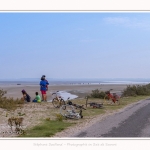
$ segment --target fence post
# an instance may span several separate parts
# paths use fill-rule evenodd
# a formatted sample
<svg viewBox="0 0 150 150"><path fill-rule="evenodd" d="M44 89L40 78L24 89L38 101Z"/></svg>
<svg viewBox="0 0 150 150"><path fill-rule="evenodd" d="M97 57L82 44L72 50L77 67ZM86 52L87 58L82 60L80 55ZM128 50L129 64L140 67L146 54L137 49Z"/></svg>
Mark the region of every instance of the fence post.
<svg viewBox="0 0 150 150"><path fill-rule="evenodd" d="M86 108L87 108L88 96L84 97L86 98Z"/></svg>

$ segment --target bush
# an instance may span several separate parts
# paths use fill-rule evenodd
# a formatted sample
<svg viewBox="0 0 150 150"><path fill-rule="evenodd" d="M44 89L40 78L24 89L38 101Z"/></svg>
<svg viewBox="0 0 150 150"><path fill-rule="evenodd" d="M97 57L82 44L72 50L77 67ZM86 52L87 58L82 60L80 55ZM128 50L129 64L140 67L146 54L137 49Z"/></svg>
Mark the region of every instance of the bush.
<svg viewBox="0 0 150 150"><path fill-rule="evenodd" d="M9 110L14 110L19 106L21 105L19 104L23 104L23 101L20 99L14 99L10 97L8 98L3 96L7 93L7 91L1 90L0 91L0 108L3 108Z"/></svg>
<svg viewBox="0 0 150 150"><path fill-rule="evenodd" d="M50 121L52 119L50 118L46 118L46 121Z"/></svg>
<svg viewBox="0 0 150 150"><path fill-rule="evenodd" d="M60 114L56 114L56 120L59 121L63 121L63 116Z"/></svg>
<svg viewBox="0 0 150 150"><path fill-rule="evenodd" d="M150 95L150 84L146 84L148 85L137 85L129 86L131 85L127 86L127 87L123 92L123 96L133 96L146 95Z"/></svg>
<svg viewBox="0 0 150 150"><path fill-rule="evenodd" d="M102 98L102 99L106 96L105 92L101 91L100 91L97 89L93 90L92 91L92 92L90 96L90 97L95 98Z"/></svg>

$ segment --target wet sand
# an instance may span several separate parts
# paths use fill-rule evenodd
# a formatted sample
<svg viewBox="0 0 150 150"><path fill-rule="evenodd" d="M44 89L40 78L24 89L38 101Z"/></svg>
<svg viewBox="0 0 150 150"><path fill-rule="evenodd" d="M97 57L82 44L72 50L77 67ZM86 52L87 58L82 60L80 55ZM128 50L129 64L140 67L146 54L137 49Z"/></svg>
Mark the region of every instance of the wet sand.
<svg viewBox="0 0 150 150"><path fill-rule="evenodd" d="M121 92L128 86L125 84L101 84L97 85L49 85L49 90L47 92L47 99L50 100L52 99L52 93L58 91L66 91L70 93L74 94L80 97L84 97L90 93L92 92L92 90L98 89L102 91L106 91L112 89L113 89L112 92ZM4 90L7 91L6 97L13 97L14 99L19 98L23 97L22 96L21 90L23 89L27 91L27 92L31 97L33 100L35 96L35 92L39 92L39 93L41 96L40 87L39 85L0 85L0 90Z"/></svg>

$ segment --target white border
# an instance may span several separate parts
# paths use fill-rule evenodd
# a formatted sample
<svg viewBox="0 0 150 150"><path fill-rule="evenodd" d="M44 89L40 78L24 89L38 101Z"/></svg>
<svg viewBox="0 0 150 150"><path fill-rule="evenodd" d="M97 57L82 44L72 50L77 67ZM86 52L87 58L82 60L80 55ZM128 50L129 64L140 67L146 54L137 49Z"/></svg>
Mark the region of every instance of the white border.
<svg viewBox="0 0 150 150"><path fill-rule="evenodd" d="M17 11L40 11L45 10L50 11L83 11L83 10L87 11L91 11L95 10L100 11L100 10L111 11L117 10L130 11L137 11L144 10L149 11L150 9L149 4L149 0L107 0L0 0L0 10L3 11L10 11L8 10Z"/></svg>
<svg viewBox="0 0 150 150"><path fill-rule="evenodd" d="M5 12L5 13L24 12L30 12L34 13L41 12L41 13L54 12L62 13L67 12L90 12L106 12L139 12L140 10L140 13L144 12L148 12L150 11L149 0L94 0L0 0L0 13ZM15 148L15 150L22 148L28 149L28 148L33 150L35 149L42 148L51 149L49 148L56 149L61 148L58 146L47 146L49 147L40 146L40 144L51 143L53 144L58 143L64 143L84 144L89 144L93 145L93 143L102 144L104 144L104 146L89 146L89 148L99 149L102 148L106 150L111 148L111 150L129 149L133 149L140 150L143 148L145 150L149 149L149 138L83 138L69 138L35 138L0 138L1 146L3 148L7 149L11 149ZM63 148L69 148L73 149L77 148L80 149L87 148L86 146L82 147L83 146L70 146L64 145ZM107 143L113 143L117 145L115 146L106 146ZM39 146L35 146L35 143L39 143Z"/></svg>

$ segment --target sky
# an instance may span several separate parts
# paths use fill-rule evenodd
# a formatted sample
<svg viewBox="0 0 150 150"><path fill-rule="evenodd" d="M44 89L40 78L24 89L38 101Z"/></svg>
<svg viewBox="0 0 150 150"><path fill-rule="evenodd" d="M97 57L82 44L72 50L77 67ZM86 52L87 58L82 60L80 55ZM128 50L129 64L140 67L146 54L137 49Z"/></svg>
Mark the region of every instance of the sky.
<svg viewBox="0 0 150 150"><path fill-rule="evenodd" d="M142 12L0 12L0 63L1 64L0 71L0 79L36 78L38 78L45 74L47 78L115 78L150 78L150 13Z"/></svg>

